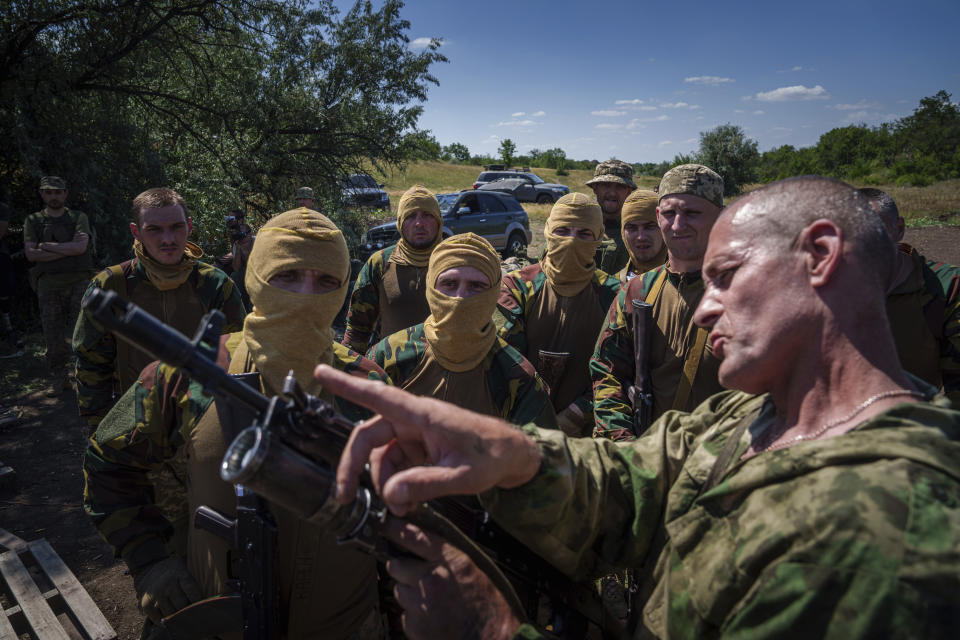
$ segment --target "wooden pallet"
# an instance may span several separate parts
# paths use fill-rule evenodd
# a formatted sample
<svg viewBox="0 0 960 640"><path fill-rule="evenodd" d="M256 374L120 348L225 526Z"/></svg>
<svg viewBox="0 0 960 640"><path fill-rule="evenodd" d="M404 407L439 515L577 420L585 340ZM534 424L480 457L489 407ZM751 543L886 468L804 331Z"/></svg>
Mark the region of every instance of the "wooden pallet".
<svg viewBox="0 0 960 640"><path fill-rule="evenodd" d="M86 640L114 640L117 635L91 598L46 540L42 539L27 542L0 528L0 546L6 549L0 556L0 590L7 600L0 609L0 640L16 640L25 634L38 640L72 640L80 637Z"/></svg>

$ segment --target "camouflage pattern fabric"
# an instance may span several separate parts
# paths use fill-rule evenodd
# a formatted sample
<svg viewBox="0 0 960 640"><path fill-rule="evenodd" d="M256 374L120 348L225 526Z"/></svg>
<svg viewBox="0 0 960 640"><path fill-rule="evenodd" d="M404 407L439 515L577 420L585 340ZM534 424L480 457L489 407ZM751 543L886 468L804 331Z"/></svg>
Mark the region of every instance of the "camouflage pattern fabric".
<svg viewBox="0 0 960 640"><path fill-rule="evenodd" d="M638 188L633 179L633 167L627 163L617 159L612 159L599 163L595 168L594 178L584 183L588 186L601 182L612 182L626 185L632 188Z"/></svg>
<svg viewBox="0 0 960 640"><path fill-rule="evenodd" d="M482 364L489 392L494 405L499 408L498 416L514 424L534 423L545 428L556 428L556 419L546 387L530 363L515 349L498 337ZM402 388L425 356L428 347L422 323L393 334L371 347L366 356L384 370L394 385Z"/></svg>
<svg viewBox="0 0 960 640"><path fill-rule="evenodd" d="M46 346L46 364L53 376L65 374L71 355L68 336L80 312L81 300L88 281L88 274L76 274L79 279L65 283L58 283L48 274L42 274L37 283L37 293L44 339Z"/></svg>
<svg viewBox="0 0 960 640"><path fill-rule="evenodd" d="M84 508L101 535L125 561L133 573L171 554L168 545L177 531L156 504L154 488L150 481L150 473L176 457L200 419L213 403L213 398L204 394L199 384L182 376L175 368L155 363L145 370L141 379L126 392L104 419L89 442L84 459ZM388 381L368 360L341 345L334 344L334 367L344 372L376 380ZM336 397L334 404L349 420L357 421L369 417L369 412ZM220 360L228 360L222 338Z"/></svg>
<svg viewBox="0 0 960 640"><path fill-rule="evenodd" d="M955 266L948 263L927 260L924 265L939 283L944 298L942 316L942 336L940 340L940 369L942 389L956 406L960 406L960 266ZM929 282L929 278L925 278L925 282Z"/></svg>
<svg viewBox="0 0 960 640"><path fill-rule="evenodd" d="M707 167L697 164L685 164L676 166L665 173L659 185L658 192L661 199L669 195L686 194L701 197L722 208L724 204L723 200L724 182L721 176Z"/></svg>
<svg viewBox="0 0 960 640"><path fill-rule="evenodd" d="M504 317L499 333L500 337L530 361L526 331L527 322L536 298L547 284L547 278L537 263L506 275L501 282L501 294L498 304L498 314ZM596 290L601 307L606 311L615 300L620 286L619 281L600 270L596 270L591 286ZM592 389L586 389L584 395L574 401L586 416L591 416L593 412ZM571 349L581 345L570 345Z"/></svg>
<svg viewBox="0 0 960 640"><path fill-rule="evenodd" d="M539 445L543 458L537 477L513 490L491 490L480 497L496 521L537 553L577 580L628 568L636 569L641 590L634 611L643 611L633 637L708 638L718 637L953 638L960 623L960 551L960 415L943 396L921 403L900 403L839 436L803 442L741 461L740 456L773 420L774 408L768 397L729 392L713 396L690 414L671 412L655 423L647 435L626 445L601 439L568 439L560 432L523 427ZM751 420L760 414L738 441L731 462L711 489L703 486L728 438L741 420ZM534 628L525 625L515 637L541 637Z"/></svg>
<svg viewBox="0 0 960 640"><path fill-rule="evenodd" d="M626 266L630 261L630 256L623 239L619 221L614 224L605 224L604 235L594 257L594 262L598 269L608 274L615 274Z"/></svg>
<svg viewBox="0 0 960 640"><path fill-rule="evenodd" d="M225 273L208 264L198 263L195 271L184 284L173 290L160 292L149 280L143 266L134 260L125 281L126 296L149 311L164 322L174 326L187 335L192 335L204 314L213 309L219 309L225 316L224 334L241 330L246 312L236 286ZM86 418L92 431L113 404L115 380L124 378L118 374L118 350L116 338L85 312L77 320L73 338L73 349L77 356L76 372L79 413ZM96 288L116 289L121 273L111 277L108 269L97 274L87 288L86 296ZM181 296L191 299L193 312L184 313L184 305L174 307L177 312L164 314L170 305L164 301ZM148 299L154 304L144 304Z"/></svg>
<svg viewBox="0 0 960 640"><path fill-rule="evenodd" d="M605 327L599 337L589 366L593 385L595 420L596 424L594 436L620 440L634 439L632 431L632 408L627 391L634 380L635 365L632 318L628 310L632 298L645 300L658 276L666 269L665 265L636 277L622 287L609 310ZM671 408L684 362L691 348L696 330L692 317L704 289L699 272L676 274L668 270L663 288L653 305L654 332L651 339L651 353L648 358L654 395L654 419ZM689 398L683 410L691 410L709 396L722 390L717 379L718 360L713 357L709 342L704 349Z"/></svg>
<svg viewBox="0 0 960 640"><path fill-rule="evenodd" d="M62 257L52 261L35 263L31 268L31 277L35 278L42 274L50 280L55 280L59 286L81 279L88 279L93 271L94 236L87 215L81 211L65 208L64 213L57 217L47 215L43 210L35 212L26 217L23 229L24 245L46 242L68 243L72 241L76 232L81 231L87 234L89 238L86 250L82 254Z"/></svg>

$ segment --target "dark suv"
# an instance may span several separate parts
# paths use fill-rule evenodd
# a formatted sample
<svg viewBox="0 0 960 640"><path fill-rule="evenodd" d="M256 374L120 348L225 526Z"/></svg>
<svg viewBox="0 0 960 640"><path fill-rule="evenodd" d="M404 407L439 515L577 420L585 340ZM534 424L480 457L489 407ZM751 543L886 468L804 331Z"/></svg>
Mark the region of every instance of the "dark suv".
<svg viewBox="0 0 960 640"><path fill-rule="evenodd" d="M390 207L389 195L383 189L384 184L378 184L370 175L357 173L347 176L341 179L343 201L347 204L359 207L379 208L389 211Z"/></svg>
<svg viewBox="0 0 960 640"><path fill-rule="evenodd" d="M552 203L571 190L565 185L545 182L542 178L533 173L525 171L482 171L473 186L474 189L501 191L512 195L519 201L546 204Z"/></svg>
<svg viewBox="0 0 960 640"><path fill-rule="evenodd" d="M442 234L444 238L461 233L472 232L485 238L499 251L506 256L522 253L533 238L527 214L517 200L510 195L498 192L482 192L466 190L455 193L438 194L437 199L440 205L443 221ZM370 229L361 240L360 258L365 259L375 251L395 244L400 239L395 220Z"/></svg>

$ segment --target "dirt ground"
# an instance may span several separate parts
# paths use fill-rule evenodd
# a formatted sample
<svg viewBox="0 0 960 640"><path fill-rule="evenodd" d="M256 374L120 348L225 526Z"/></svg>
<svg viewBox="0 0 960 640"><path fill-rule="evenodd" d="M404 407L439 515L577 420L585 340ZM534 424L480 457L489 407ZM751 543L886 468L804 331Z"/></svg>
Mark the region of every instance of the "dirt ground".
<svg viewBox="0 0 960 640"><path fill-rule="evenodd" d="M26 540L46 538L86 588L123 640L138 638L141 621L137 608L131 579L126 573L124 564L113 557L111 549L98 535L83 512L81 500L83 486L81 457L86 444L86 427L76 415L76 397L70 389L57 399L44 397L39 333L28 336L28 354L19 360L0 360L0 405L16 407L22 414L19 422L0 430L0 461L16 470L18 485L14 490L0 493L0 527ZM929 258L960 265L960 227L925 227L908 230L905 239ZM18 394L10 393L11 388L19 390Z"/></svg>

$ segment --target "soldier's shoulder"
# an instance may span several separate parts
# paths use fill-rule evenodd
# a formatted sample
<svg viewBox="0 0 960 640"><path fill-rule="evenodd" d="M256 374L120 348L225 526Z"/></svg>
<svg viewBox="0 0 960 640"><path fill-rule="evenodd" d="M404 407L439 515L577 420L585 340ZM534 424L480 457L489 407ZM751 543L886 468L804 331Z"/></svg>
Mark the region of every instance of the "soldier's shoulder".
<svg viewBox="0 0 960 640"><path fill-rule="evenodd" d="M544 285L546 281L546 277L539 263L535 263L518 270L513 271L503 276L502 283L514 296L524 297L530 295L536 294Z"/></svg>
<svg viewBox="0 0 960 640"><path fill-rule="evenodd" d="M405 378L402 372L417 364L426 352L427 344L423 324L421 323L386 336L373 347L374 358L379 366L383 367L389 377L396 383Z"/></svg>
<svg viewBox="0 0 960 640"><path fill-rule="evenodd" d="M227 273L214 265L204 262L198 262L196 266L198 277L198 282L203 282L208 281L213 282L220 286L232 281Z"/></svg>
<svg viewBox="0 0 960 640"><path fill-rule="evenodd" d="M488 356L491 369L499 370L506 379L533 379L536 375L536 371L532 364L516 349L509 344L502 338L498 336L493 345Z"/></svg>
<svg viewBox="0 0 960 640"><path fill-rule="evenodd" d="M132 267L132 258L125 261L105 268L96 274L92 280L92 285L109 290L115 290L117 279L121 276L125 277L133 272Z"/></svg>
<svg viewBox="0 0 960 640"><path fill-rule="evenodd" d="M333 346L333 367L348 374L375 380L388 381L389 378L383 369L375 362L349 347L334 341Z"/></svg>

